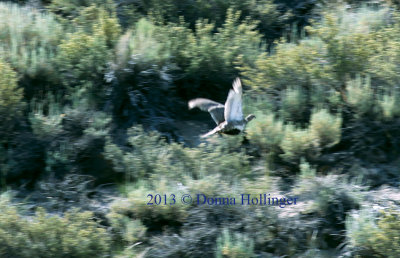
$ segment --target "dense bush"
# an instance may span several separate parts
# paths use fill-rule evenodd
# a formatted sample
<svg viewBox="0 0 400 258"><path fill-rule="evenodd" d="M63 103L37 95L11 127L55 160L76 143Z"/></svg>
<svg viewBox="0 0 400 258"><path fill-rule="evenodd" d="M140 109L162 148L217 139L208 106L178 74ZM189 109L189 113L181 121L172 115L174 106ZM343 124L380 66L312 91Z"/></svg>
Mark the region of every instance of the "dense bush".
<svg viewBox="0 0 400 258"><path fill-rule="evenodd" d="M71 19L78 17L83 9L92 5L99 6L103 5L108 7L108 8L112 9L113 5L113 1L91 0L50 0L51 3L48 5L48 9L55 13L56 14L62 17L62 18Z"/></svg>
<svg viewBox="0 0 400 258"><path fill-rule="evenodd" d="M307 157L312 154L314 150L311 135L308 129L295 128L293 125L287 125L285 129L285 135L283 141L282 139L281 147L284 153L281 155L283 159L292 162L299 162L301 157Z"/></svg>
<svg viewBox="0 0 400 258"><path fill-rule="evenodd" d="M107 71L106 78L110 85L107 89L108 96L106 105L107 109L112 112L114 121L121 126L125 128L129 128L136 123L140 123L144 124L148 127L162 131L173 137L174 127L171 119L172 113L181 108L181 102L176 97L176 92L171 85L173 77L171 73L177 69L173 62L172 62L168 46L168 42L164 42L159 39L161 30L148 20L142 19L137 22L133 31L129 30L121 36L115 48L116 53L114 63ZM169 98L168 104L164 101Z"/></svg>
<svg viewBox="0 0 400 258"><path fill-rule="evenodd" d="M115 200L111 207L111 211L108 216L112 224L113 229L120 237L123 241L133 244L141 238L144 238L146 230L150 232L161 230L173 230L174 227L179 226L184 222L187 216L187 208L189 207L182 204L180 198L186 191L182 189L164 179L159 179L159 181L153 181L151 185L141 185L131 189L126 187L127 197Z"/></svg>
<svg viewBox="0 0 400 258"><path fill-rule="evenodd" d="M88 91L87 98L94 98L98 101L95 97L99 98L104 94L102 88L103 78L109 55L106 43L106 38L102 31L98 30L95 35L89 35L83 32L76 32L69 35L68 39L64 40L59 46L59 54L57 58L57 63L60 68L60 72L65 86L69 88L78 87L77 91ZM70 89L69 93L71 94L76 93Z"/></svg>
<svg viewBox="0 0 400 258"><path fill-rule="evenodd" d="M9 134L10 134L13 129L14 124L22 114L23 103L22 96L23 98L23 93L22 89L18 88L17 81L17 75L11 68L8 64L1 60L0 61L0 141Z"/></svg>
<svg viewBox="0 0 400 258"><path fill-rule="evenodd" d="M107 257L110 253L110 238L105 229L100 227L97 222L93 221L91 213L87 212L81 213L77 211L73 211L66 213L63 217L47 214L44 210L39 208L34 216L30 217L25 217L19 214L16 206L12 205L6 197L2 195L1 199L0 230L0 237L1 241L0 248L0 255L6 257L67 257L86 257L90 256L103 257Z"/></svg>
<svg viewBox="0 0 400 258"><path fill-rule="evenodd" d="M290 88L286 89L283 93L283 98L281 110L281 116L285 121L300 122L304 120L307 107L307 96L302 88L298 87L296 88Z"/></svg>
<svg viewBox="0 0 400 258"><path fill-rule="evenodd" d="M15 4L5 3L0 3L0 15L1 19L0 26L2 33L0 37L1 52L6 58L20 73L28 73L32 75L37 73L40 68L51 69L51 61L54 56L56 48L62 38L63 30L61 26L51 14L37 12L36 10L26 7L21 7Z"/></svg>
<svg viewBox="0 0 400 258"><path fill-rule="evenodd" d="M374 103L374 99L373 92L369 78L366 78L364 84L358 75L357 79L350 81L347 86L347 102L354 108L355 112L358 116L362 116L372 112L373 108L372 104Z"/></svg>
<svg viewBox="0 0 400 258"><path fill-rule="evenodd" d="M53 175L60 179L68 173L73 172L81 173L91 175L95 175L100 181L111 178L118 179L118 174L115 174L110 165L104 158L102 154L106 139L105 138L109 131L110 119L105 113L93 110L87 100L83 100L75 97L71 106L61 106L60 102L56 97L48 96L45 101L37 103L33 103L31 112L29 118L35 137L46 143L43 150L46 154L45 163L45 171L47 171L47 175ZM44 106L47 107L47 113L44 112Z"/></svg>
<svg viewBox="0 0 400 258"><path fill-rule="evenodd" d="M249 79L243 81L258 93L267 94L266 99L272 100L273 111L279 111L278 119L295 124L287 127L280 146L284 153L280 156L287 161L299 161L299 156L318 158L316 154L333 146L350 149L354 153L363 157L376 153L381 153L395 146L398 138L390 136L397 126L395 118L398 112L394 102L398 94L396 83L396 44L398 29L398 20L391 10L384 6L373 9L364 8L356 9L339 7L323 13L323 17L307 29L310 35L291 42L280 41L270 55L264 54L259 56L254 64L241 68L242 74ZM337 114L335 119L332 115L313 114L313 110L321 110L323 108ZM383 136L376 140L377 144L365 143L373 140L365 136L373 134ZM266 110L258 109L264 114ZM249 133L253 130L250 124ZM383 120L385 125L379 126ZM304 130L310 130L309 134Z"/></svg>
<svg viewBox="0 0 400 258"><path fill-rule="evenodd" d="M371 255L381 257L398 257L400 253L400 244L398 235L400 230L398 223L399 217L399 212L396 210L381 210L379 213L369 208L364 208L363 210L353 213L346 221L347 236L350 249L356 257L361 257L367 255Z"/></svg>
<svg viewBox="0 0 400 258"><path fill-rule="evenodd" d="M229 9L225 21L215 34L215 25L201 19L196 22L196 32L192 31L182 20L178 23L172 23L165 26L157 25L147 20L142 19L137 22L133 31L128 31L119 41L116 47L116 64L107 75L112 83L111 92L113 107L120 119L124 117L130 118L130 127L133 119L137 122L158 122L154 119L149 121L147 114L152 114L167 124L172 112L175 115L182 116L182 108L186 107L186 101L191 98L197 97L205 92L217 100L226 98L226 92L239 71L235 68L242 63L250 63L259 55L261 40L261 36L256 30L256 23L249 20L239 21L240 13ZM170 104L166 105L163 100L167 97L171 99ZM159 105L164 105L161 110ZM156 124L154 128L160 128Z"/></svg>
<svg viewBox="0 0 400 258"><path fill-rule="evenodd" d="M326 109L320 109L322 110L317 110L312 114L310 124L310 132L312 141L315 145L315 147L319 147L323 148L330 147L338 143L339 143L341 135L341 129L342 120L340 116L335 117L329 113Z"/></svg>
<svg viewBox="0 0 400 258"><path fill-rule="evenodd" d="M253 67L245 67L242 74L251 79L245 82L255 89L272 88L280 90L288 88L297 89L295 88L311 89L313 85L320 87L324 85L335 86L337 83L333 75L333 68L327 59L327 52L328 50L321 40L317 38L307 39L301 40L299 44L283 41L279 43L273 51L273 55L262 54L257 59ZM297 92L288 93L290 98L294 98Z"/></svg>
<svg viewBox="0 0 400 258"><path fill-rule="evenodd" d="M247 131L250 140L252 144L256 145L259 151L275 153L278 153L280 144L284 136L284 126L282 121L275 119L273 114L266 115L260 112L256 114L257 119L253 122L248 125Z"/></svg>
<svg viewBox="0 0 400 258"><path fill-rule="evenodd" d="M51 14L38 12L37 10L27 7L21 7L15 4L5 3L0 3L0 31L3 31L0 35L0 54L5 61L9 62L22 78L21 84L25 87L25 96L29 99L34 96L41 96L45 94L49 91L54 91L58 81L58 77L55 67L55 57L57 52L57 48L64 36L64 31L62 27Z"/></svg>
<svg viewBox="0 0 400 258"><path fill-rule="evenodd" d="M113 164L115 170L126 174L126 178L133 181L143 178L147 178L151 177L156 178L160 176L170 178L188 175L195 177L217 174L222 174L228 177L245 176L249 174L248 158L244 152L240 149L240 137L234 138L223 142L222 140L215 144L204 145L197 148L189 148L179 144L167 144L160 134L154 131L145 132L141 126L136 126L128 130L130 148L125 152L118 148L115 144L108 142L105 148L105 155Z"/></svg>
<svg viewBox="0 0 400 258"><path fill-rule="evenodd" d="M225 257L233 258L244 257L249 258L254 256L253 249L255 244L249 238L244 235L238 234L232 236L228 230L224 230L220 238L217 239L217 250L216 257L220 258Z"/></svg>
<svg viewBox="0 0 400 258"><path fill-rule="evenodd" d="M307 214L310 218L315 218L316 225L313 226L320 229L318 237L319 247L326 245L332 247L336 247L344 240L344 236L340 233L345 229L346 213L354 209L358 209L363 198L362 188L356 185L348 183L345 178L340 178L337 176L311 176L315 172L305 170L312 170L304 162L302 165L302 175L297 184L297 188L293 190L293 195L297 196L305 206L303 208L303 214Z"/></svg>
<svg viewBox="0 0 400 258"><path fill-rule="evenodd" d="M120 25L117 19L113 10L107 10L107 8L101 7L95 5L91 5L91 6L81 9L79 13L79 16L72 21L74 25L84 30L89 33L93 34L99 31L105 36L107 45L109 47L113 47L120 35L121 31Z"/></svg>
<svg viewBox="0 0 400 258"><path fill-rule="evenodd" d="M288 18L279 13L273 1L269 0L243 1L233 0L223 1L219 0L205 1L202 0L195 3L185 0L179 2L170 0L165 1L155 0L149 1L137 1L133 3L128 1L122 1L120 9L126 11L130 9L131 13L153 16L157 21L164 23L171 22L178 22L181 16L189 23L191 28L195 28L195 24L200 17L208 20L220 27L224 22L228 8L232 8L236 11L242 12L241 19L245 19L249 16L251 19L260 21L259 28L269 39L277 36L278 28Z"/></svg>
<svg viewBox="0 0 400 258"><path fill-rule="evenodd" d="M189 178L182 182L182 186L193 198L193 204L187 206L186 216L178 233L167 231L160 237L152 237L150 241L151 247L148 253L148 257L174 257L178 256L189 257L213 256L217 253L223 254L223 249L231 255L239 255L251 252L251 247L247 246L243 248L244 243L249 244L254 243L254 252L259 251L282 253L287 252L278 250L277 245L283 247L280 237L276 233L277 227L277 215L271 207L258 207L235 205L210 205L202 204L203 197L200 197L200 204L197 204L197 199L196 195L202 193L208 197L236 197L236 202L241 202L239 195L245 191L239 183L230 184L223 181L223 176L214 175L195 180ZM259 188L265 190L268 183L259 179ZM223 236L226 230L234 236L232 241ZM255 241L250 240L250 235Z"/></svg>

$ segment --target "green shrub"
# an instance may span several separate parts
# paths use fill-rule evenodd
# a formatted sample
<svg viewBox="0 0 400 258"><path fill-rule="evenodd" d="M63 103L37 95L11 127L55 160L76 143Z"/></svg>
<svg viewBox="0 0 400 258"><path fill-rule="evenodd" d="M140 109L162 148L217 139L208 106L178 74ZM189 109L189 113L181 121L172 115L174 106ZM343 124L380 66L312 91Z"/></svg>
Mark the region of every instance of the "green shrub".
<svg viewBox="0 0 400 258"><path fill-rule="evenodd" d="M241 135L230 137L219 138L216 134L213 139L217 138L217 142L202 146L198 149L194 149L194 159L196 162L196 166L193 171L201 175L207 175L220 174L226 177L224 179L251 176L251 169L249 161L250 156L246 155L245 150L242 144L243 136Z"/></svg>
<svg viewBox="0 0 400 258"><path fill-rule="evenodd" d="M254 245L253 241L243 234L237 233L233 235L226 229L224 229L222 234L217 240L217 246L216 257L219 258L225 257L230 258L237 258L241 257L246 258L255 257L254 250Z"/></svg>
<svg viewBox="0 0 400 258"><path fill-rule="evenodd" d="M118 176L101 154L103 151L111 120L104 112L96 111L89 106L87 99L79 99L74 96L71 105L62 106L60 98L50 95L41 101L32 101L31 111L28 117L31 125L33 135L43 143L41 147L45 153L45 166L43 169L59 178L68 173L72 172L93 175L96 179L103 180L105 177L118 179Z"/></svg>
<svg viewBox="0 0 400 258"><path fill-rule="evenodd" d="M22 7L15 4L1 2L0 7L0 56L14 68L20 74L21 83L24 87L25 96L29 99L35 96L45 95L49 91L55 91L59 83L59 77L55 65L55 58L57 54L57 48L64 36L64 31L62 27L56 20L53 15L27 7Z"/></svg>
<svg viewBox="0 0 400 258"><path fill-rule="evenodd" d="M345 7L339 7L335 12L329 11L323 13L323 19L308 30L313 35L321 39L326 46L327 51L327 59L332 66L335 72L335 76L339 81L344 82L347 74L353 75L367 70L369 66L368 59L373 56L375 50L372 43L374 37L373 33L378 30L385 27L388 20L384 18L388 11L387 9L382 9L378 12L363 8L352 10L346 10Z"/></svg>
<svg viewBox="0 0 400 258"><path fill-rule="evenodd" d="M129 142L132 147L132 151L125 154L123 159L126 170L127 176L132 178L133 180L147 177L160 171L163 176L162 169L166 168L169 164L165 162L168 157L168 147L166 142L160 138L160 134L154 131L146 133L141 126L130 128L128 133L129 137ZM169 171L167 168L164 172Z"/></svg>
<svg viewBox="0 0 400 258"><path fill-rule="evenodd" d="M121 27L114 11L109 11L105 8L94 5L84 8L79 12L79 16L72 21L75 25L81 29L83 28L87 33L93 33L97 31L95 30L100 30L104 36L106 40L107 46L110 48L114 46L120 35L121 31Z"/></svg>
<svg viewBox="0 0 400 258"><path fill-rule="evenodd" d="M17 208L2 196L1 200L0 229L0 237L1 241L0 248L0 255L4 257L98 257L108 257L110 254L110 237L104 228L102 228L92 219L93 215L89 212L83 212L73 211L66 213L63 217L47 214L44 210L39 208L34 216L30 217L24 217L18 213Z"/></svg>
<svg viewBox="0 0 400 258"><path fill-rule="evenodd" d="M53 95L49 95L47 98L47 101L40 102L33 100L31 104L31 112L29 115L29 121L30 121L33 133L39 137L44 138L54 135L60 134L62 131L62 127L61 123L64 116L63 109L59 103L58 103ZM44 114L45 107L43 106L47 106L47 115Z"/></svg>
<svg viewBox="0 0 400 258"><path fill-rule="evenodd" d="M19 72L34 75L43 69L51 70L53 61L57 46L63 37L63 30L61 26L51 14L38 12L34 9L26 7L21 7L15 4L7 3L0 3L0 32L0 52L5 60L10 62Z"/></svg>
<svg viewBox="0 0 400 258"><path fill-rule="evenodd" d="M223 139L214 144L202 145L197 148L191 148L185 147L181 144L167 144L156 131L145 132L142 126L135 126L128 130L128 141L131 147L129 151L123 152L114 144L109 141L105 148L105 152L107 159L111 160L116 171L125 173L127 181L134 181L146 178L160 176L175 179L177 175L181 176L190 175L194 177L205 176L215 174L221 174L231 178L244 176L250 173L248 158L240 148L242 137L234 137Z"/></svg>
<svg viewBox="0 0 400 258"><path fill-rule="evenodd" d="M240 13L229 9L223 26L219 28L217 33L213 33L215 29L214 24L210 23L206 20L198 20L196 23L196 31L194 32L188 28L186 24L181 20L177 23L170 24L166 26L155 25L144 18L140 20L136 23L133 33L128 31L120 41L117 47L117 58L120 60L126 60L132 55L139 55L147 61L152 61L157 64L167 58L184 70L185 76L191 78L195 76L202 76L206 71L211 72L220 77L216 72L227 74L232 79L238 57L242 55L245 63L251 62L259 53L259 46L261 42L261 35L256 31L254 22L248 21L239 22ZM205 76L210 78L213 76Z"/></svg>
<svg viewBox="0 0 400 258"><path fill-rule="evenodd" d="M285 121L298 122L303 121L305 117L304 117L307 106L307 96L305 91L298 87L296 88L289 88L284 91L283 94L284 95L281 110L281 116Z"/></svg>
<svg viewBox="0 0 400 258"><path fill-rule="evenodd" d="M120 68L124 68L127 66L127 62L131 59L131 56L135 55L139 56L142 61L147 62L153 62L154 64L161 65L170 58L170 55L168 47L168 41L162 41L159 34L162 33L161 29L156 26L151 22L143 18L138 21L135 25L134 30L129 30L120 38L118 43L116 47L116 63Z"/></svg>
<svg viewBox="0 0 400 258"><path fill-rule="evenodd" d="M311 116L310 127L309 125L312 142L317 144L317 146L322 148L326 147L330 147L338 143L339 143L341 135L341 128L342 120L340 116L334 116L329 113L325 108L320 110L315 110Z"/></svg>
<svg viewBox="0 0 400 258"><path fill-rule="evenodd" d="M196 179L186 178L182 184L187 191L192 196L194 200L193 204L188 206L187 215L182 226L179 229L179 233L165 231L162 236L151 237L148 257L158 257L162 256L173 257L199 257L203 256L212 257L216 255L217 245L217 238L223 239L223 229L227 230L234 236L229 239L232 241L220 241L224 245L230 245L223 247L228 247L230 252L241 251L245 251L237 249L244 243L248 244L254 243L254 250L263 251L267 251L275 250L276 246L281 240L276 237L276 221L277 217L273 210L267 207L244 206L240 205L240 194L244 192L240 182L227 183L225 177L220 175L214 175ZM202 193L208 197L236 197L236 205L209 205L203 204L203 197L200 195L200 203L198 206L196 194ZM263 179L255 181L249 181L246 187L246 191L250 189L249 194L258 194L261 192L251 192L251 186L257 184L259 191L265 191L265 187L269 184ZM244 236L251 236L255 241L248 239Z"/></svg>
<svg viewBox="0 0 400 258"><path fill-rule="evenodd" d="M250 20L240 21L240 13L229 9L222 27L218 28L216 33L214 33L215 28L214 24L210 23L206 20L197 20L195 28L195 32L191 31L183 21L178 24L171 24L167 29L167 33L164 40L168 42L171 55L174 57L173 60L184 72L184 79L178 83L181 85L180 91L191 93L198 92L201 86L201 91L208 91L210 95L219 96L219 89L222 89L221 85L230 85L237 73L237 67L246 64L250 64L256 59L260 52L261 36L256 29L256 23Z"/></svg>
<svg viewBox="0 0 400 258"><path fill-rule="evenodd" d="M381 109L381 113L383 120L389 121L396 117L400 115L400 110L398 105L397 104L398 98L398 94L382 94L377 101Z"/></svg>
<svg viewBox="0 0 400 258"><path fill-rule="evenodd" d="M113 203L111 212L107 216L108 220L110 221L113 235L116 243L122 244L122 246L138 244L137 243L146 239L146 235L147 229L139 219L130 218L127 214L122 213L118 208L118 204L123 204L119 200Z"/></svg>
<svg viewBox="0 0 400 258"><path fill-rule="evenodd" d="M255 114L257 118L248 125L247 129L247 133L252 144L256 145L258 149L264 152L273 152L277 153L279 151L279 147L284 136L284 127L283 122L275 118L273 114L264 115L260 112Z"/></svg>
<svg viewBox="0 0 400 258"><path fill-rule="evenodd" d="M350 249L356 257L362 257L366 255L371 255L377 257L398 257L400 254L400 242L399 238L400 228L398 222L400 218L400 213L396 210L382 210L379 215L374 214L371 209L364 209L357 213L353 213L346 221L346 232Z"/></svg>
<svg viewBox="0 0 400 258"><path fill-rule="evenodd" d="M259 21L258 28L270 39L276 36L278 28L277 27L282 25L283 21L287 20L287 16L281 15L277 9L277 5L271 0L258 0L254 1L248 0L244 1L234 0L213 0L209 1L199 0L195 4L189 0L174 1L172 0L155 0L145 1L141 0L133 3L128 1L122 3L121 6L125 8L125 12L129 11L137 16L142 15L150 16L158 22L161 23L178 22L181 16L189 23L190 28L194 28L197 21L200 18L206 19L214 23L219 27L224 23L227 11L229 8L242 13L241 20L248 18Z"/></svg>
<svg viewBox="0 0 400 258"><path fill-rule="evenodd" d="M312 88L309 93L310 97L310 104L314 107L321 107L328 106L332 110L341 110L343 103L342 99L341 92L336 89L331 87L328 85L317 85L313 87Z"/></svg>
<svg viewBox="0 0 400 258"><path fill-rule="evenodd" d="M306 176L300 177L300 180L297 184L298 187L293 191L293 194L299 196L299 200L307 203L307 200L311 200L306 208L307 212L316 212L321 216L328 218L338 224L334 226L341 227L345 219L345 214L344 212L358 207L362 199L362 188L356 185L346 182L346 178L341 178L336 175L321 176L315 177L315 170L310 167L307 163L303 163L301 168L303 176L304 175L308 174L312 176Z"/></svg>
<svg viewBox="0 0 400 258"><path fill-rule="evenodd" d="M314 179L316 176L316 169L311 167L311 165L303 158L302 157L300 164L299 169L300 167L300 178L304 180L308 178L310 179Z"/></svg>
<svg viewBox="0 0 400 258"><path fill-rule="evenodd" d="M187 210L188 206L183 205L180 198L187 191L177 188L176 183L168 182L165 178L160 178L149 183L140 183L135 185L132 189L126 188L127 197L118 199L114 201L111 207L111 211L108 216L112 223L114 229L121 237L125 242L137 241L139 238L144 236L145 228L138 222L134 220L139 220L151 231L158 230L166 226L177 226L183 223L187 215ZM127 235L132 230L137 235ZM156 194L160 195L161 199L156 198ZM160 199L161 203L157 204Z"/></svg>
<svg viewBox="0 0 400 258"><path fill-rule="evenodd" d="M0 61L0 139L2 138L11 132L16 121L22 115L23 103L23 93L22 89L18 88L17 81L17 75L11 68L8 64L1 60Z"/></svg>
<svg viewBox="0 0 400 258"><path fill-rule="evenodd" d="M60 45L60 53L58 60L63 70L68 71L72 74L74 79L78 81L84 79L89 80L93 79L93 74L97 75L103 71L107 59L107 55L104 35L99 30L98 33L94 35L89 35L82 32L77 32L69 35L68 40L64 40Z"/></svg>
<svg viewBox="0 0 400 258"><path fill-rule="evenodd" d="M288 124L285 128L285 134L280 146L284 152L281 156L285 161L298 163L301 157L306 157L311 154L316 143L314 143L310 133L309 129L300 129L296 128L292 125Z"/></svg>
<svg viewBox="0 0 400 258"><path fill-rule="evenodd" d="M355 109L357 116L362 116L372 111L374 100L374 96L373 91L371 87L371 82L368 76L363 83L361 77L357 75L357 78L348 82L347 89L347 102Z"/></svg>
<svg viewBox="0 0 400 258"><path fill-rule="evenodd" d="M59 54L57 58L57 62L63 83L67 87L69 95L71 96L77 93L87 98L94 105L98 104L104 96L104 93L102 87L104 83L103 80L104 75L107 64L110 58L110 53L107 47L107 39L101 27L97 27L93 35L90 35L80 31L70 34L66 40L63 40L59 47Z"/></svg>
<svg viewBox="0 0 400 258"><path fill-rule="evenodd" d="M390 10L384 7L377 10L371 10L367 8L353 9L348 9L340 5L330 10L323 12L321 19L308 27L309 37L300 39L298 43L281 40L272 52L272 55L263 54L258 57L254 65L246 66L242 69L242 74L248 78L245 83L256 89L272 91L299 87L304 89L317 91L327 95L321 99L327 99L328 93L334 96L338 93L344 94L342 87L346 83L348 75L352 75L370 73L379 80L393 83L397 79L396 50L397 43L389 44L396 41L398 37L398 25L390 25L390 19L386 18Z"/></svg>
<svg viewBox="0 0 400 258"><path fill-rule="evenodd" d="M111 1L95 0L51 0L51 4L49 6L48 4L48 9L59 16L67 19L71 19L75 18L80 15L81 10L92 5L101 6L103 6L102 5L111 9L113 7L113 3Z"/></svg>
<svg viewBox="0 0 400 258"><path fill-rule="evenodd" d="M333 69L327 58L327 51L326 47L320 39L315 38L301 40L299 44L290 43L283 41L279 42L273 51L273 55L269 55L265 54L259 55L253 66L245 66L242 70L242 74L250 80L243 80L248 85L256 89L262 90L266 88L281 90L288 88L304 88L309 89L313 86L330 85L335 85L336 83L333 73Z"/></svg>
<svg viewBox="0 0 400 258"><path fill-rule="evenodd" d="M292 196L296 196L299 204L296 208L300 213L299 221L295 221L299 229L300 241L294 241L301 245L302 240L309 244L311 248L325 249L330 248L335 248L345 241L345 237L343 233L345 228L346 213L354 209L358 209L364 196L362 187L348 182L345 177L336 175L320 176L315 176L315 170L303 162L301 170L301 175L298 180L291 193ZM303 225L302 218L306 214L308 226Z"/></svg>
<svg viewBox="0 0 400 258"><path fill-rule="evenodd" d="M234 197L232 196L228 196L233 194L238 189L231 186L228 182L224 181L222 176L218 174L204 176L199 179L193 179L186 176L184 183L190 193L195 194L203 194L206 196L225 196Z"/></svg>

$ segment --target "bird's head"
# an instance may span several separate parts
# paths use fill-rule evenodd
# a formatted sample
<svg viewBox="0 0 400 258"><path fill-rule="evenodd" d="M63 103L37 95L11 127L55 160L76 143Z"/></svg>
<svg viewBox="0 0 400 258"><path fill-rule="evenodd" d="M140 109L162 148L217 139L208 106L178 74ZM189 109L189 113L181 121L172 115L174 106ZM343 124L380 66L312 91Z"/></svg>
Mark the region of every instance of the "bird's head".
<svg viewBox="0 0 400 258"><path fill-rule="evenodd" d="M245 119L245 120L247 123L254 119L255 117L256 119L256 116L252 114L249 114Z"/></svg>

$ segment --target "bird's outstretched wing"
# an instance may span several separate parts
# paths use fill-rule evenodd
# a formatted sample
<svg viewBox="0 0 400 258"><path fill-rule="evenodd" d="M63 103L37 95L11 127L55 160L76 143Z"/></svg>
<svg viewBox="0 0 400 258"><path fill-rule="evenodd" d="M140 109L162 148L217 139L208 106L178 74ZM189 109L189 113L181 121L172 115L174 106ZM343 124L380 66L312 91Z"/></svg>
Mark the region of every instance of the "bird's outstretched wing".
<svg viewBox="0 0 400 258"><path fill-rule="evenodd" d="M228 123L236 121L242 121L243 119L242 104L242 88L241 83L239 77L238 79L237 77L233 83L233 90L231 89L230 91L227 99L225 105L224 115L225 119Z"/></svg>
<svg viewBox="0 0 400 258"><path fill-rule="evenodd" d="M205 138L214 134L224 129L226 125L226 122L224 122L220 124L212 130L207 133L200 136L201 138Z"/></svg>
<svg viewBox="0 0 400 258"><path fill-rule="evenodd" d="M188 104L190 110L196 107L203 111L205 111L209 112L211 116L216 123L218 125L223 122L225 121L224 114L224 107L225 106L220 103L207 99L203 98L199 98L191 100L190 100Z"/></svg>

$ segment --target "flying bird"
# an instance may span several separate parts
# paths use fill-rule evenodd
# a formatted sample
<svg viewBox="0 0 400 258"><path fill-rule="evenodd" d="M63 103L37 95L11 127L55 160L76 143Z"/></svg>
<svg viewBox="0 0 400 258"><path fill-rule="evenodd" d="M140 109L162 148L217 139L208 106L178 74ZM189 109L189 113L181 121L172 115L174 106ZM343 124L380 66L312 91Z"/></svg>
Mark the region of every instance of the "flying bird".
<svg viewBox="0 0 400 258"><path fill-rule="evenodd" d="M233 88L229 92L225 105L208 99L202 98L197 98L189 101L188 103L189 109L198 108L203 111L208 111L213 119L217 125L214 129L207 133L201 136L202 138L207 137L216 133L222 133L232 135L236 135L244 131L246 124L256 117L252 114L248 115L245 119L243 116L242 107L242 87L240 79L236 78L233 83Z"/></svg>

